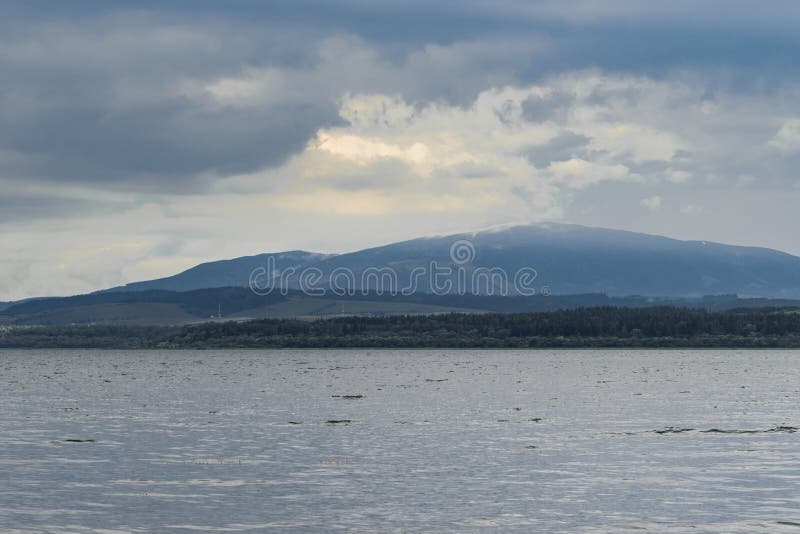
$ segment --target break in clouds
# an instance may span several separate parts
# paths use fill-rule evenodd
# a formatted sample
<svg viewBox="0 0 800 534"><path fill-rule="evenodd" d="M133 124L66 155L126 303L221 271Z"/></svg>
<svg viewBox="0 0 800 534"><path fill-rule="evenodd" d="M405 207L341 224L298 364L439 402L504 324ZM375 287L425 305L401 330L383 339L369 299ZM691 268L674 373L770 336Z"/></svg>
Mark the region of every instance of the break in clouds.
<svg viewBox="0 0 800 534"><path fill-rule="evenodd" d="M172 273L205 260L297 248L336 252L422 235L467 230L495 224L549 219L670 234L679 237L764 245L799 253L789 221L796 206L800 157L800 88L795 57L800 9L792 1L769 2L755 15L740 2L673 2L657 6L633 1L589 2L353 2L158 2L4 3L0 10L0 204L0 300L37 295L77 293Z"/></svg>

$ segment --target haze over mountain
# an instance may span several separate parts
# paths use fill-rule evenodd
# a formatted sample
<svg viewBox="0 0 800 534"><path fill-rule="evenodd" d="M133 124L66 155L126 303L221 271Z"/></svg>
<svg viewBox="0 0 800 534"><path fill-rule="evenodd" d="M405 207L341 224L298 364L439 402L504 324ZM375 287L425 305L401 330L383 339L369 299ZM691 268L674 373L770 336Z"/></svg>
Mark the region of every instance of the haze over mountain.
<svg viewBox="0 0 800 534"><path fill-rule="evenodd" d="M672 297L694 297L712 294L737 294L748 297L800 298L800 257L767 248L734 246L702 241L684 241L632 232L564 224L545 223L499 228L476 232L415 239L339 255L327 255L298 251L267 254L206 263L170 277L130 284L110 291L172 290L176 291L229 286L248 286L252 270L266 267L268 257L273 256L275 273L296 269L295 275L286 278L288 288L299 288L299 272L311 266L322 273L316 287L330 287L332 272L352 271L355 289L403 290L411 287L414 269L424 270L426 274L417 278L416 292L434 292L430 275L433 261L438 268L464 269L468 280L477 269L502 269L509 278L508 295L516 294L512 276L521 269L534 269L536 274L532 286L535 291L560 295L602 293L612 296L642 295ZM501 289L494 279L483 278L475 289L467 282L466 292L499 294ZM388 278L364 277L365 270L388 269L395 275L394 288ZM453 243L460 243L465 258L451 258Z"/></svg>

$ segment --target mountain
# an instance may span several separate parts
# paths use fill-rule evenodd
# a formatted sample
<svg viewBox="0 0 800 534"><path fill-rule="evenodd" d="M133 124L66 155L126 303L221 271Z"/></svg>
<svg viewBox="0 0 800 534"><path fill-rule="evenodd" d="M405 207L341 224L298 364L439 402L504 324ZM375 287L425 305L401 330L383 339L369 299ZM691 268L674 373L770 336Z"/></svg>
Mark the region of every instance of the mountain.
<svg viewBox="0 0 800 534"><path fill-rule="evenodd" d="M685 241L624 231L559 224L538 224L407 241L330 258L318 265L324 272L341 265L359 271L368 265L392 267L402 274L400 279L408 279L411 268L422 265L431 260L454 266L449 256L451 246L458 242L468 242L474 251L474 259L461 266L468 270L498 268L506 272L509 279L522 268L533 268L537 274L534 286L557 294L603 293L611 296L642 295L673 297L696 297L709 294L739 294L745 296L792 298L800 297L800 258L781 252L763 248L733 246L701 241Z"/></svg>
<svg viewBox="0 0 800 534"><path fill-rule="evenodd" d="M293 289L303 289L299 273L308 268L318 269L320 276L313 287L329 291L333 287L345 288L351 293L365 290L396 292L403 289L420 293L465 293L522 295L539 294L567 295L600 293L612 296L644 295L664 297L697 297L713 294L737 294L749 297L800 298L800 257L765 248L733 246L703 241L685 241L632 232L564 224L546 223L500 228L477 232L421 238L339 255L329 256L300 251L261 255L203 264L171 277L128 285L112 291L136 291L150 289L181 291L211 287L247 286L253 269L262 268L272 262L276 276L270 281L263 277L264 286L283 285ZM514 276L526 272L529 279L524 287L515 283ZM450 274L434 279L434 271L451 269ZM284 276L294 269L293 276Z"/></svg>

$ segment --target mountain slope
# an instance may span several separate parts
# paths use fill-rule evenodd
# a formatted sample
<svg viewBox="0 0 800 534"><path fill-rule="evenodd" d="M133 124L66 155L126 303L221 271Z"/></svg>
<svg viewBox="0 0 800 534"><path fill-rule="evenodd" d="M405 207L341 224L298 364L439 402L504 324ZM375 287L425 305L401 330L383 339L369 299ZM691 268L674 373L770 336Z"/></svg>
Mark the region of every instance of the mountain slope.
<svg viewBox="0 0 800 534"><path fill-rule="evenodd" d="M636 297L609 297L605 295L585 295L512 297L473 295L436 295L421 293L410 295L378 295L373 293L344 296L313 297L296 291L259 296L248 288L228 287L179 292L158 290L96 293L76 296L39 299L18 304L0 312L0 330L33 325L173 325L212 321L236 321L259 318L327 318L358 315L372 317L450 313L482 313L489 312L512 313L539 312L585 308L609 307L624 308L672 307L723 310L751 308L800 309L800 300L739 299L734 296L707 297L695 299Z"/></svg>
<svg viewBox="0 0 800 534"><path fill-rule="evenodd" d="M188 291L211 288L226 287L247 287L250 274L254 269L266 267L267 258L272 257L280 266L302 269L330 257L329 255L303 251L289 251L274 254L268 253L200 264L173 276L152 280L132 283L107 290L115 292L124 291L148 291L155 290L178 291Z"/></svg>

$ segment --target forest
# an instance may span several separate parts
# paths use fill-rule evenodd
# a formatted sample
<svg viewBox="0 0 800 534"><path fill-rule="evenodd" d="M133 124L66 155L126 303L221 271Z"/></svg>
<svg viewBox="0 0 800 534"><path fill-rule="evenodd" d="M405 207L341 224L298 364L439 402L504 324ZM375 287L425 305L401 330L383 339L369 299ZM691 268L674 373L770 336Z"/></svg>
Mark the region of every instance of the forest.
<svg viewBox="0 0 800 534"><path fill-rule="evenodd" d="M104 325L44 326L6 326L0 328L0 348L115 348L119 349L302 348L366 347L381 348L456 348L617 347L800 347L800 310L782 308L742 309L722 311L672 307L635 308L597 307L535 313L456 313L378 317L346 316L313 320L285 319L268 319L244 321L216 321L183 326L126 326Z"/></svg>

